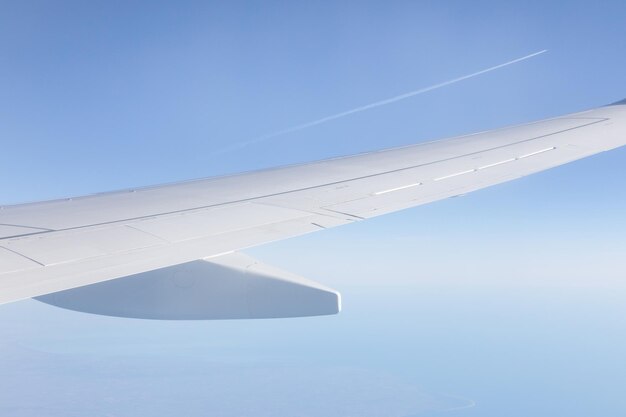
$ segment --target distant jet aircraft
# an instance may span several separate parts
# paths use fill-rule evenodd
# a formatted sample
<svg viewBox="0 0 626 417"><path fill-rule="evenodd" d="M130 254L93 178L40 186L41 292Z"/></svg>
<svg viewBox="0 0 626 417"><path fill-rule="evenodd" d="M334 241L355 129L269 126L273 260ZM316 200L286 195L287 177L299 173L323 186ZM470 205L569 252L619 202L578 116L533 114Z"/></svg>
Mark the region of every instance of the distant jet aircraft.
<svg viewBox="0 0 626 417"><path fill-rule="evenodd" d="M221 177L51 201L0 207L0 304L30 298L69 309L112 316L157 319L207 319L268 318L334 314L340 310L340 295L332 289L264 264L240 253L241 249L367 219L379 215L470 192L538 172L626 144L626 99L608 106L518 126L415 145L304 164Z"/></svg>

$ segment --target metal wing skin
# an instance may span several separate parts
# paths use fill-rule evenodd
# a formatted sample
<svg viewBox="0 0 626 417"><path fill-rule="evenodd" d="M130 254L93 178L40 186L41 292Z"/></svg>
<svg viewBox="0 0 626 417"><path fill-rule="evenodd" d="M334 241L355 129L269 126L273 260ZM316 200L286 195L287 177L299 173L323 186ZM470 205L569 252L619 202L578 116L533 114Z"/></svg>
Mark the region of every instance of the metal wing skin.
<svg viewBox="0 0 626 417"><path fill-rule="evenodd" d="M65 291L62 297L43 297L41 301L89 312L83 297L99 298L98 292L73 289L116 279L151 282L150 272L155 273L150 292L138 284L104 288L95 313L134 317L184 319L278 317L336 313L339 309L339 296L330 289L278 273L263 273L263 279L273 279L281 285L250 292L228 287L222 298L235 303L248 296L240 311L230 314L203 306L203 300L214 304L221 295L223 284L207 285L206 280L222 275L219 271L228 269L220 283L237 271L256 283L248 268L256 262L230 255L238 250L353 222L469 192L522 177L626 144L626 102L522 125L443 140L322 161L229 176L59 200L1 207L0 212L0 304ZM324 300L324 308L294 309L286 308L258 315L250 312L251 305L265 297L277 305L287 305L291 295L296 293L315 304L317 297ZM179 293L173 308L167 287L181 280L199 282L193 305L199 310L179 312L189 299ZM118 300L115 292L128 294L129 288L138 296ZM171 314L159 313L159 304L170 305ZM120 306L117 310L102 307L103 300ZM224 269L220 259L231 259ZM328 294L335 294L332 303L328 304ZM218 265L196 264L200 260ZM287 280L294 287L283 287ZM153 290L158 280L160 291Z"/></svg>

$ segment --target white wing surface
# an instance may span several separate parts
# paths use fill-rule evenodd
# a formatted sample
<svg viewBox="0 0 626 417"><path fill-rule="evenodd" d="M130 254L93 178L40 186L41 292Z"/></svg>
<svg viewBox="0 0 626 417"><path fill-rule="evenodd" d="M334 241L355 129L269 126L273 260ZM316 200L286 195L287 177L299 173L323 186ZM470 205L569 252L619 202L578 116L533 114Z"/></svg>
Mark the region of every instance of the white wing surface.
<svg viewBox="0 0 626 417"><path fill-rule="evenodd" d="M223 177L68 199L1 207L0 212L0 303L4 303L69 290L65 295L83 298L85 293L71 289L125 277L155 271L180 266L173 275L202 280L201 268L189 269L188 264L200 260L220 262L220 257L245 248L328 228L466 193L534 173L626 144L626 101L613 105L528 124L444 140L311 163ZM157 318L221 318L220 312L203 313L181 312L158 314L159 301L167 304L168 290L151 299L150 313L136 312L127 316ZM281 304L287 303L288 291L279 296L260 291L253 297L267 297ZM221 289L198 285L198 291L214 298ZM335 307L310 311L314 314L334 313L338 310L339 299L337 295ZM127 299L119 310L102 314L124 315L132 301ZM102 296L107 302L116 303L114 292L108 288ZM290 311L272 316L308 315ZM75 306L82 303L66 301L67 307L84 310ZM317 288L314 284L298 283L294 286ZM278 273L274 278L280 282L284 278ZM254 317L261 316L246 313L239 316ZM237 297L230 288L229 297ZM185 305L184 297L176 302Z"/></svg>

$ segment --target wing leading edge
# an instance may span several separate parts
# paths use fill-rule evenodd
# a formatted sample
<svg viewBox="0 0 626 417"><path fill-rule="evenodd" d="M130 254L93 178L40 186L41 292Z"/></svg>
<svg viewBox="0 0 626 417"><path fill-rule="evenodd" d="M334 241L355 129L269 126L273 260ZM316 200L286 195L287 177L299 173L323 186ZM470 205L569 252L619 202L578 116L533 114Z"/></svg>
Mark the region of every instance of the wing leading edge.
<svg viewBox="0 0 626 417"><path fill-rule="evenodd" d="M622 101L612 105L528 124L449 139L306 164L242 174L70 199L3 207L0 211L0 303L35 297L196 261L258 245L348 223L462 194L518 178L626 144L626 103Z"/></svg>

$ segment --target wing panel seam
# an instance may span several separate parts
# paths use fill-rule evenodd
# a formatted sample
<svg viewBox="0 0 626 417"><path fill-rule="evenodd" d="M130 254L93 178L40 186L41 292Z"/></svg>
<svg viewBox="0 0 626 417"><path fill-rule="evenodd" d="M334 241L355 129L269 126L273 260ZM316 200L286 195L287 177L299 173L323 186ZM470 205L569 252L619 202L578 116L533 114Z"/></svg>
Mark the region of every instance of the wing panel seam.
<svg viewBox="0 0 626 417"><path fill-rule="evenodd" d="M27 237L33 235L43 235L52 233L83 229L114 224L120 224L153 217L182 213L194 210L200 210L246 202L298 192L364 179L376 177L382 175L405 171L413 169L450 161L495 150L501 149L516 145L533 141L590 126L610 120L610 118L596 118L589 122L578 126L557 131L510 143L460 155L457 155L426 163L408 166L390 170L342 180L286 191L236 200L197 207L189 208L154 214L149 214L142 216L80 226L71 227L16 236L10 238L23 237ZM11 239L7 237L0 239L0 242ZM336 212L340 214L347 215L347 213Z"/></svg>

